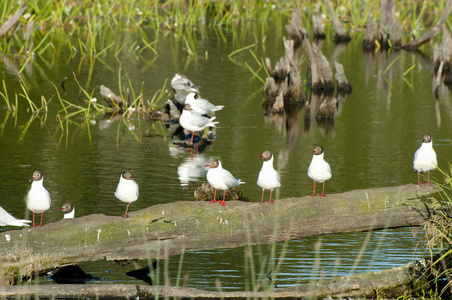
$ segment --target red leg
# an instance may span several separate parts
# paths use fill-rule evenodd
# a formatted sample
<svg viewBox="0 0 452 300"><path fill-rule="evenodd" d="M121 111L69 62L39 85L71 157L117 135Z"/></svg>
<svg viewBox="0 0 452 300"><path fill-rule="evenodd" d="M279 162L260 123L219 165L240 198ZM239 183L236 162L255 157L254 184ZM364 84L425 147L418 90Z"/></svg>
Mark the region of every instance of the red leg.
<svg viewBox="0 0 452 300"><path fill-rule="evenodd" d="M213 203L216 203L217 202L216 197L217 190L215 188L214 199L209 202Z"/></svg>
<svg viewBox="0 0 452 300"><path fill-rule="evenodd" d="M317 196L316 192L315 194L316 183L314 180L313 194L310 196Z"/></svg>
<svg viewBox="0 0 452 300"><path fill-rule="evenodd" d="M271 190L270 191L270 197L268 202L271 204L271 203L275 203L274 202L271 198L272 197L272 193L273 189Z"/></svg>
<svg viewBox="0 0 452 300"><path fill-rule="evenodd" d="M35 225L35 214L33 211L33 223L32 227L36 227L38 225Z"/></svg>
<svg viewBox="0 0 452 300"><path fill-rule="evenodd" d="M225 201L225 196L226 190L224 190L224 194L223 199L222 201L218 201L220 205L225 206L226 206Z"/></svg>
<svg viewBox="0 0 452 300"><path fill-rule="evenodd" d="M128 210L130 203L128 203L127 206L125 214L121 217L125 218L129 218L129 216L127 212L128 212Z"/></svg>
<svg viewBox="0 0 452 300"><path fill-rule="evenodd" d="M191 143L193 143L194 135L195 132L193 130L192 135L190 142Z"/></svg>
<svg viewBox="0 0 452 300"><path fill-rule="evenodd" d="M322 197L326 197L326 194L324 192L325 185L325 181L323 182L323 186L322 193L319 195Z"/></svg>
<svg viewBox="0 0 452 300"><path fill-rule="evenodd" d="M41 214L41 221L39 225L37 226L43 226L42 222L43 220L43 211Z"/></svg>
<svg viewBox="0 0 452 300"><path fill-rule="evenodd" d="M417 174L418 172L418 178L417 185L421 185L420 180L420 173L418 170Z"/></svg>
<svg viewBox="0 0 452 300"><path fill-rule="evenodd" d="M265 189L262 189L262 197L260 203L263 203L264 195Z"/></svg>
<svg viewBox="0 0 452 300"><path fill-rule="evenodd" d="M429 172L428 170L428 177L427 182L427 186L433 186L434 184L430 182L429 177L430 170Z"/></svg>

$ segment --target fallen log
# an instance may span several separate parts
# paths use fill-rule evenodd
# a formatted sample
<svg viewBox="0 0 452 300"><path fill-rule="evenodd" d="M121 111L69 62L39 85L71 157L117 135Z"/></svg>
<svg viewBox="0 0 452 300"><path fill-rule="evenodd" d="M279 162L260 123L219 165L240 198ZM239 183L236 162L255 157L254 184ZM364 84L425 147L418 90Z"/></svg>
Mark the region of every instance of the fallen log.
<svg viewBox="0 0 452 300"><path fill-rule="evenodd" d="M269 285L267 290L255 292L239 291L230 292L208 291L194 288L167 286L156 286L129 284L84 284L34 285L6 286L0 287L0 297L4 298L9 297L27 298L31 297L40 298L59 298L70 299L91 298L96 299L111 298L118 299L179 298L202 299L233 299L268 298L273 299L312 298L321 299L333 297L338 298L360 297L376 299L382 295L394 299L404 294L417 295L431 288L426 277L421 277L427 264L424 259L418 262L412 262L403 266L381 271L371 272L327 280L313 281L306 284L280 289L274 289Z"/></svg>
<svg viewBox="0 0 452 300"><path fill-rule="evenodd" d="M407 49L415 49L432 39L438 34L446 21L452 9L452 0L448 0L442 13L436 24L431 28L427 31L423 33L420 37L413 40L407 44L403 45L402 48Z"/></svg>
<svg viewBox="0 0 452 300"><path fill-rule="evenodd" d="M407 226L420 225L429 213L428 205L419 199L439 190L436 188L413 185L349 191L344 193L329 195L325 198L307 196L303 197L280 199L273 205L236 201L228 201L226 207L202 201L180 201L172 203L155 205L142 210L130 213L130 218L124 219L119 216L108 216L101 214L95 214L73 219L66 219L40 227L4 232L0 234L2 245L0 249L0 285L12 284L17 279L28 278L37 273L51 270L63 265L85 261L105 260L126 260L152 258L164 258L179 254L183 251L196 251L212 249L237 247L249 244L268 243L325 234Z"/></svg>

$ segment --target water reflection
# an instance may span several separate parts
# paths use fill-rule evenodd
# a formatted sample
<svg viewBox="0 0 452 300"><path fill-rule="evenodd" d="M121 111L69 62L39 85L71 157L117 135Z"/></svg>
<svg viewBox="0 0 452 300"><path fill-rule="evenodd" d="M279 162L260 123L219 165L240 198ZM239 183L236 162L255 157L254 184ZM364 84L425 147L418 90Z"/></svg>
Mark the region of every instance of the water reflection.
<svg viewBox="0 0 452 300"><path fill-rule="evenodd" d="M269 284L270 276L274 281L277 288L282 288L324 279L392 268L411 262L427 254L425 250L418 247L423 232L414 237L410 228L399 228L379 231L337 234L278 243L274 245L262 245L207 251L187 252L181 256L176 256L160 262L160 267L157 271L159 275L151 274L152 282L162 282L166 276L172 285L177 281L184 282L184 286L216 291L216 281L220 282L223 290L229 291L242 290L252 290L253 286ZM136 269L132 265L126 266L119 266L110 261L101 261L93 263L79 263L83 270L96 278L95 283L116 283L143 284L141 280L132 279L126 275ZM47 277L41 277L38 284L51 284L52 280ZM148 261L142 261L141 266L146 265ZM278 270L274 269L276 264L280 264ZM181 269L181 278L176 277ZM153 262L153 268L157 263Z"/></svg>
<svg viewBox="0 0 452 300"><path fill-rule="evenodd" d="M203 177L204 178L207 172L207 170L204 166L209 163L212 159L212 157L209 157L202 154L197 154L192 157L188 157L181 163L177 169L178 178L182 187L187 188L190 186L190 183L196 183L195 186L198 185L199 178Z"/></svg>

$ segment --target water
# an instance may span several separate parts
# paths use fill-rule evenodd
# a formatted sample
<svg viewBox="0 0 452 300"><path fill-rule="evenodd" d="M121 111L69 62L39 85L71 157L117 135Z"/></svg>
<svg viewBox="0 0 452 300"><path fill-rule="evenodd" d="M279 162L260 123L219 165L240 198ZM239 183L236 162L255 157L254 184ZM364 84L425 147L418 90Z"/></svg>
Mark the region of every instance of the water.
<svg viewBox="0 0 452 300"><path fill-rule="evenodd" d="M21 98L17 115L9 114L1 101L0 120L0 174L1 206L18 218L30 218L23 199L29 188L28 180L35 169L41 170L45 178L44 184L52 196L52 208L44 215L44 224L61 220L62 214L56 209L67 202L73 202L77 216L98 213L121 216L126 206L113 196L121 171L130 170L140 187L140 199L129 207L133 211L157 204L193 199L193 192L205 179L206 170L201 164L213 158L220 159L224 167L248 184L242 186L245 195L255 202L260 200L261 190L255 184L262 162L258 157L264 150L271 150L275 156L275 164L281 175L282 187L274 193L275 198L306 196L312 192L312 182L306 175L313 149L318 143L324 146L326 159L331 165L333 177L326 185L326 194L337 193L356 189L400 185L417 182L411 166L414 152L420 146L422 133L431 133L440 167L447 167L451 148L448 124L452 117L448 90L442 87L437 100L431 90L432 70L429 49L424 49L425 56L407 52L362 53L360 35L343 48L336 48L331 40L326 40L321 48L331 63L336 60L342 63L349 81L353 84L353 91L340 106L333 124L328 127L319 126L315 120L305 124L303 109L289 119L285 116L264 114L262 107L262 83L254 77L243 63L247 62L254 70L258 67L249 51L240 52L231 59L227 56L235 50L256 43L252 49L258 57L270 57L274 64L283 54L282 33L275 27L264 28L258 24L251 24L239 32L225 30L221 36L214 30L197 35L195 56L189 55L180 36L162 34L156 46L158 57L151 51L145 51L138 55L124 51L117 58L106 54L96 61L91 74L89 60L78 53L69 58L64 52L37 56L21 78L11 68L12 58L4 55L0 70L12 100L15 93L24 93L19 85L19 78L26 83L30 97L38 104L42 95L51 100L47 115L34 116L25 108L29 105ZM203 97L225 108L217 113L217 140L192 162L189 152L179 150L172 144L170 130L158 122L150 122L146 116L134 115L129 120L107 123L99 113L95 122L88 122L82 117L73 117L67 131L62 131L55 115L62 112L52 81L64 98L78 105L79 88L74 79L73 72L82 86L103 104L98 88L102 83L119 94L117 73L121 73L121 84L127 84L126 74L137 93L143 84L143 95L148 99L177 73L183 73L199 86ZM184 272L190 272L188 286L214 289L213 277L232 278L222 285L226 288L244 288L243 248L184 254ZM354 272L383 269L403 264L411 260L418 241L405 230L395 230L385 236L384 250L375 253L369 250L362 259L364 270L359 265ZM346 234L323 237L322 260L329 263L321 271L328 277L334 272L348 275L366 234ZM289 258L282 264L278 286L294 284L305 279L312 269L313 253L312 245L318 238L290 242L287 251L297 262L291 265ZM181 181L179 171L185 163L196 164L196 174ZM343 270L333 264L337 257L349 266ZM306 56L302 50L302 74L306 73ZM179 258L171 258L169 267L177 269ZM66 75L70 78L65 83L66 93L58 85ZM205 272L212 272L209 281L202 281ZM433 172L433 177L440 181L440 172ZM230 257L239 257L231 263ZM395 58L395 63L385 72ZM403 245L398 242L407 238ZM403 74L414 65L410 72Z"/></svg>

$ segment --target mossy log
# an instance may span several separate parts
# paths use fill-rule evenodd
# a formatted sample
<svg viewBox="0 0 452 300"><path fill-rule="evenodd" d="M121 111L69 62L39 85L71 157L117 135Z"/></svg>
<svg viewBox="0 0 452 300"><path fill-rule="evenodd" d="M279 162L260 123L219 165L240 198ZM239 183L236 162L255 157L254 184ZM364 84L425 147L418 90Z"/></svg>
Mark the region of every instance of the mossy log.
<svg viewBox="0 0 452 300"><path fill-rule="evenodd" d="M428 214L428 206L419 198L437 190L431 187L409 185L392 187L358 190L337 194L332 194L325 198L307 196L303 197L279 199L274 205L252 202L228 201L226 208L209 202L193 201L180 201L172 203L155 205L139 211L131 212L128 219L100 214L89 215L73 219L66 219L40 227L4 232L0 234L2 245L0 249L0 285L12 284L15 280L71 263L100 260L126 260L150 258L163 258L179 254L183 251L196 251L212 249L238 247L248 244L269 243L331 233L358 231L381 228L420 225Z"/></svg>
<svg viewBox="0 0 452 300"><path fill-rule="evenodd" d="M375 299L382 296L395 299L401 295L408 294L414 296L418 294L422 295L422 291L430 288L426 278L420 277L427 265L424 260L417 262L412 262L403 266L386 270L336 278L329 280L312 281L311 283L280 289L271 289L267 291L253 292L238 291L228 292L209 291L193 288L182 287L127 284L104 284L86 285L74 284L6 286L0 287L0 298L13 297L26 298L30 297L58 299L102 298L115 299L148 299L163 298L208 299L243 299L260 298L273 299L314 298L318 299L359 297Z"/></svg>

